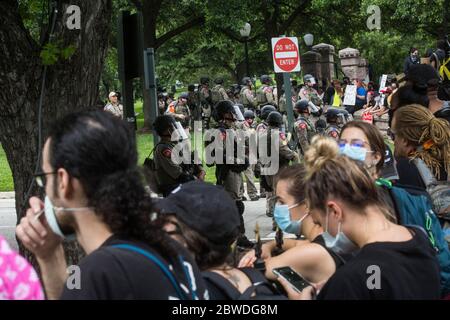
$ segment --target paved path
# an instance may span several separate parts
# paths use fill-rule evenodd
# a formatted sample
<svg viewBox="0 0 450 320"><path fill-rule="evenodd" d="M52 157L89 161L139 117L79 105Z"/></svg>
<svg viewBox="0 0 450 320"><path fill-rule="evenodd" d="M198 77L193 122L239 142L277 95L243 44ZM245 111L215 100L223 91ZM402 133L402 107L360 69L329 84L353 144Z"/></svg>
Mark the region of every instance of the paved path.
<svg viewBox="0 0 450 320"><path fill-rule="evenodd" d="M271 232L272 234L272 220L265 215L265 199L261 199L257 201L245 201L245 210L244 217L246 230L246 234L249 239L254 239L254 231L256 223L258 223L261 231L261 237L268 237ZM0 234L5 237L13 248L17 248L17 244L15 236L15 227L17 219L16 218L14 193L0 193Z"/></svg>

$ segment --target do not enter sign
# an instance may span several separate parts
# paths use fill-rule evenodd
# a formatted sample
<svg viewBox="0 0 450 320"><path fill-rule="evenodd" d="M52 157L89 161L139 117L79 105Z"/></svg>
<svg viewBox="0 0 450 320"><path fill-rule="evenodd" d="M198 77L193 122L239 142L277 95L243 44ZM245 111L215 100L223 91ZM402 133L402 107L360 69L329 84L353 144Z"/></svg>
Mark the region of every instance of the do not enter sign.
<svg viewBox="0 0 450 320"><path fill-rule="evenodd" d="M283 37L281 38L272 38L272 47L274 66L274 70L276 73L289 72L296 72L300 71L300 61L298 45L298 39L295 37Z"/></svg>

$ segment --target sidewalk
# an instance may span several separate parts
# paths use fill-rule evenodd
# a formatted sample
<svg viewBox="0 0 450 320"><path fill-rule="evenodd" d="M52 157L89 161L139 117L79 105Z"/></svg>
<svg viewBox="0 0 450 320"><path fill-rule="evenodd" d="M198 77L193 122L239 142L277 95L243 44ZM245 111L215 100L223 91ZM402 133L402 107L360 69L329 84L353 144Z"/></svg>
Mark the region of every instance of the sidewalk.
<svg viewBox="0 0 450 320"><path fill-rule="evenodd" d="M0 192L0 199L15 199L15 192Z"/></svg>

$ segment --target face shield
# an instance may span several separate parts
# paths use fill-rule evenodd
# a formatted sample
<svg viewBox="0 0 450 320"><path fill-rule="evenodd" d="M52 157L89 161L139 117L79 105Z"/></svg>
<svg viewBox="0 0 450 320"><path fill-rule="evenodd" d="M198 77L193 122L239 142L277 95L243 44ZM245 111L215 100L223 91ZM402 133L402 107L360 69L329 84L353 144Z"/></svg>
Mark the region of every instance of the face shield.
<svg viewBox="0 0 450 320"><path fill-rule="evenodd" d="M172 126L171 135L171 141L181 141L189 139L185 131L180 122L176 121Z"/></svg>
<svg viewBox="0 0 450 320"><path fill-rule="evenodd" d="M237 121L245 121L245 119L240 109L237 105L234 105L234 114Z"/></svg>

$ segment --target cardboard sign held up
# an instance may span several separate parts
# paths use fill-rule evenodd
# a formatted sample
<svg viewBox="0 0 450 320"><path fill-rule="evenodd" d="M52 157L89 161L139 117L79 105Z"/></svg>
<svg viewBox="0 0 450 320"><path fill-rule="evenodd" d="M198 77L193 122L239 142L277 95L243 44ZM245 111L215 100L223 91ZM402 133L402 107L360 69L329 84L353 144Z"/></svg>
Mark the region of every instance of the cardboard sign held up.
<svg viewBox="0 0 450 320"><path fill-rule="evenodd" d="M346 87L344 99L344 105L353 106L357 103L356 102L357 89L356 85L347 85Z"/></svg>

